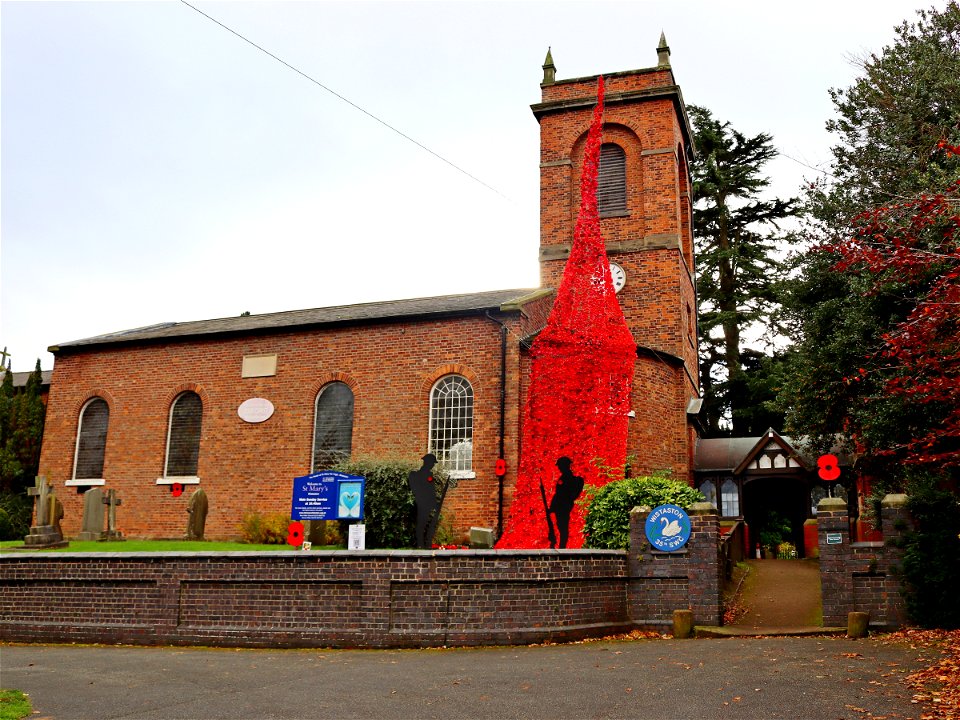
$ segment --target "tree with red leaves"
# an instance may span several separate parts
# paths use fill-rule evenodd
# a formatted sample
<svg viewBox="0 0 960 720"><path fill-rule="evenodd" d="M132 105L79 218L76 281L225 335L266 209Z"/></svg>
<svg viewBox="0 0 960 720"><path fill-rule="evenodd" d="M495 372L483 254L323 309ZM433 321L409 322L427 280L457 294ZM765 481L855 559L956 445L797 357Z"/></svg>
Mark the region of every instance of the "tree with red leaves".
<svg viewBox="0 0 960 720"><path fill-rule="evenodd" d="M878 396L862 398L867 405L885 397L912 406L908 424L903 425L882 444L864 428L850 428L866 449L906 464L960 468L960 181L943 193L876 209L856 217L854 234L846 240L823 247L824 251L838 257L835 270L868 278L870 294L897 296L904 305L904 318L881 335L882 346L864 361L871 371L882 375ZM865 366L843 380L848 384L861 383L868 370ZM958 155L960 148L941 142L938 150Z"/></svg>
<svg viewBox="0 0 960 720"><path fill-rule="evenodd" d="M569 457L573 476L582 477L586 485L599 486L622 477L626 458L627 423L636 347L613 289L604 242L600 232L597 198L598 171L603 117L603 77L598 80L598 98L587 140L581 180L581 203L572 247L548 322L533 343L530 385L526 406L520 467L508 522L497 548L546 548L553 545L547 498L556 495L559 477L558 460ZM576 504L570 515L568 548L582 548L585 510Z"/></svg>

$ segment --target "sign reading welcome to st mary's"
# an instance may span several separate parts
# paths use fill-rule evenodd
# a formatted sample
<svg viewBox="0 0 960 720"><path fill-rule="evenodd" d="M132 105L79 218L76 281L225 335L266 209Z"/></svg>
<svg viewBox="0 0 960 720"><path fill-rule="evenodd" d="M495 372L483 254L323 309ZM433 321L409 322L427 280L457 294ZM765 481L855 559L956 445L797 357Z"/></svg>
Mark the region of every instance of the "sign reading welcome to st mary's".
<svg viewBox="0 0 960 720"><path fill-rule="evenodd" d="M688 516L684 510L677 505L667 504L657 507L649 514L645 524L646 537L655 549L668 552L677 550L683 547L689 539L691 532L691 524Z"/></svg>
<svg viewBox="0 0 960 720"><path fill-rule="evenodd" d="M323 471L294 479L291 520L362 520L365 478L332 471Z"/></svg>

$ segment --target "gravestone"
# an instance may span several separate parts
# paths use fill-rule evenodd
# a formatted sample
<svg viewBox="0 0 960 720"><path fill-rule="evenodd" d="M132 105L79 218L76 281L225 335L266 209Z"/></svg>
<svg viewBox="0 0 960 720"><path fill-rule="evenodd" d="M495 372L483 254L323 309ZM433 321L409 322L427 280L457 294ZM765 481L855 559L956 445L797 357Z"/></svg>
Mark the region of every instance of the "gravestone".
<svg viewBox="0 0 960 720"><path fill-rule="evenodd" d="M31 549L36 549L67 546L68 542L64 540L60 523L63 516L63 507L52 491L45 476L36 476L35 487L28 489L28 495L36 498L36 524L31 526L30 532L24 539L25 545Z"/></svg>
<svg viewBox="0 0 960 720"><path fill-rule="evenodd" d="M191 497L188 504L187 511L189 517L186 534L186 540L204 540L205 523L208 511L208 500L206 494L202 488L198 488Z"/></svg>
<svg viewBox="0 0 960 720"><path fill-rule="evenodd" d="M77 536L77 540L101 540L104 532L104 514L103 491L98 487L93 487L84 493L84 506L81 532Z"/></svg>
<svg viewBox="0 0 960 720"><path fill-rule="evenodd" d="M102 497L102 503L107 506L107 530L101 539L110 541L117 540L123 540L122 533L116 529L116 507L122 504L122 500L116 496L116 490L110 489L107 493L107 497Z"/></svg>

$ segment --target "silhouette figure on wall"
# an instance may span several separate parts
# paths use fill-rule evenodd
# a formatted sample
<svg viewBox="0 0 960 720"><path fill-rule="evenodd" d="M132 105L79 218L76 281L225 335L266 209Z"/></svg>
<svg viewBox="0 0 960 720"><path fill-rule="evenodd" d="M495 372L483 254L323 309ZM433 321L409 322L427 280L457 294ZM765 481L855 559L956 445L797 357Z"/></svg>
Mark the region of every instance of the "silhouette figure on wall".
<svg viewBox="0 0 960 720"><path fill-rule="evenodd" d="M561 473L556 485L554 494L549 506L549 512L553 513L556 518L556 525L559 538L559 548L565 548L568 541L570 516L576 500L582 492L584 485L584 478L573 475L571 469L572 461L569 457L563 456L557 460L556 464Z"/></svg>
<svg viewBox="0 0 960 720"><path fill-rule="evenodd" d="M417 470L411 471L408 476L408 482L416 501L417 514L416 535L416 541L418 549L428 549L432 541L432 533L428 533L428 529L431 525L430 520L432 515L439 512L439 508L432 470L438 461L435 455L428 453L422 457L423 465Z"/></svg>

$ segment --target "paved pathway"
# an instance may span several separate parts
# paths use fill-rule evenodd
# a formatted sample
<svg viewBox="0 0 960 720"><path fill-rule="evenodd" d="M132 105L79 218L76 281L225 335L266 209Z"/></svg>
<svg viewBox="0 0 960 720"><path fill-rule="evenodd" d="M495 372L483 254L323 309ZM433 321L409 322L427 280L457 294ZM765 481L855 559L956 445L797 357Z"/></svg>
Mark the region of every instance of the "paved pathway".
<svg viewBox="0 0 960 720"><path fill-rule="evenodd" d="M747 560L750 570L744 584L741 604L747 608L746 614L736 623L736 627L753 628L783 628L814 627L822 625L821 587L818 561L812 560L770 560Z"/></svg>
<svg viewBox="0 0 960 720"><path fill-rule="evenodd" d="M580 719L626 718L719 720L820 718L857 720L880 715L892 720L920 716L901 678L917 667L917 651L867 640L808 637L706 640L645 640L530 647L406 651L247 650L64 646L0 646L0 686L21 689L30 695L39 720L295 720L315 718L398 720L475 718Z"/></svg>

